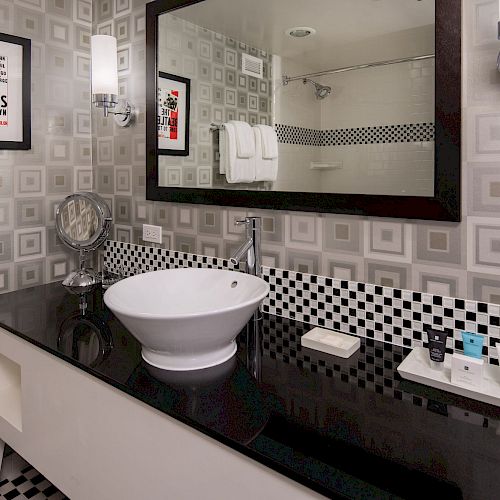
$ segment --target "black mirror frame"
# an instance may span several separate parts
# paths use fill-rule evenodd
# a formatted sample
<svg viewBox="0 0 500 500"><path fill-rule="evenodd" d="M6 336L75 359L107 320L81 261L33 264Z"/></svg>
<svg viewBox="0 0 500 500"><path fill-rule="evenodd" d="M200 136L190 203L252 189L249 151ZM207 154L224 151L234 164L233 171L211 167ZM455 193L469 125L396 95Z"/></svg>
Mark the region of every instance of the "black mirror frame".
<svg viewBox="0 0 500 500"><path fill-rule="evenodd" d="M327 193L234 190L162 187L158 185L156 117L157 31L157 19L160 14L198 3L206 0L157 0L146 4L146 137L147 165L146 196L147 200L213 205L312 212L320 212L372 216L460 222L461 216L461 0L436 0L435 29L435 184L435 195L431 197Z"/></svg>

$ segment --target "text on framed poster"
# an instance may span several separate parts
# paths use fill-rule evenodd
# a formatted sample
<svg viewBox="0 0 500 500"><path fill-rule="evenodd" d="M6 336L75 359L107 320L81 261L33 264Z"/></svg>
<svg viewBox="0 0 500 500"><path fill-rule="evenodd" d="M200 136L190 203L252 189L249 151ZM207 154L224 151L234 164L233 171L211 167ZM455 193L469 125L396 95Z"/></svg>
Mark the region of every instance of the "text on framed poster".
<svg viewBox="0 0 500 500"><path fill-rule="evenodd" d="M31 148L31 41L28 39L0 33L0 149L22 149L26 150Z"/></svg>

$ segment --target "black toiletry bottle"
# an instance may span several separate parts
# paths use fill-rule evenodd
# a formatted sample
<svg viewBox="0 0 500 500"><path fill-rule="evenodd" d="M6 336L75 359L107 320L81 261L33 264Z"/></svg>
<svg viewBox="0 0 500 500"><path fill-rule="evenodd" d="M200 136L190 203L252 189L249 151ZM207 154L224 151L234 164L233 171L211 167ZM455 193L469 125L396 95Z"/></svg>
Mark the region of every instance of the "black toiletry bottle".
<svg viewBox="0 0 500 500"><path fill-rule="evenodd" d="M446 332L430 328L427 329L428 342L430 361L431 367L437 369L441 369L444 363L446 348L446 344L447 334Z"/></svg>

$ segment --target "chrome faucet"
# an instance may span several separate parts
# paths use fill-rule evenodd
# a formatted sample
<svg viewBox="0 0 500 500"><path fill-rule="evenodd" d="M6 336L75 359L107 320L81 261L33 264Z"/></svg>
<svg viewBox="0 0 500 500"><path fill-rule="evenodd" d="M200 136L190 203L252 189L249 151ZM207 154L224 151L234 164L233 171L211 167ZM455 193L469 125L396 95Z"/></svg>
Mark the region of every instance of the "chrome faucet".
<svg viewBox="0 0 500 500"><path fill-rule="evenodd" d="M236 225L245 225L246 229L246 241L234 252L229 261L236 267L242 259L246 256L245 272L254 276L261 277L261 217L246 217L235 222ZM261 309L260 307L253 313L253 322L255 323L262 319Z"/></svg>
<svg viewBox="0 0 500 500"><path fill-rule="evenodd" d="M261 275L261 217L246 217L243 219L238 220L234 223L237 225L245 225L246 229L246 240L234 253L229 260L233 265L237 266L246 254L246 266L245 271L246 273L260 277Z"/></svg>

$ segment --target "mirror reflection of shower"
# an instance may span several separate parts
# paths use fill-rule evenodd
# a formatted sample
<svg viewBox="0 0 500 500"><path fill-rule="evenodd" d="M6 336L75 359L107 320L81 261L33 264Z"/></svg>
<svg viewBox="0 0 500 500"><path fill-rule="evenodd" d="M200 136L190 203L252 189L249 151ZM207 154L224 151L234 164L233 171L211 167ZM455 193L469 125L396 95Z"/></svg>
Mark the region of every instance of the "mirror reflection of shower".
<svg viewBox="0 0 500 500"><path fill-rule="evenodd" d="M315 88L315 93L316 99L321 100L328 96L332 91L331 87L322 85L310 79L309 77L318 77L351 71L359 70L376 67L403 63L431 59L435 59L435 54L423 54L425 55L404 58L381 61L362 64L352 66L344 67L297 76L291 77L287 75L282 75L282 85L285 86L291 82L301 80L304 84L311 83Z"/></svg>

